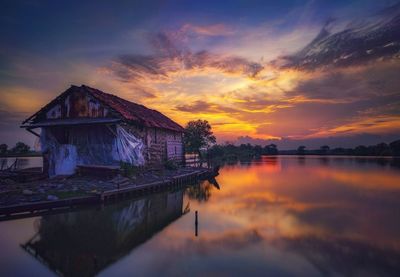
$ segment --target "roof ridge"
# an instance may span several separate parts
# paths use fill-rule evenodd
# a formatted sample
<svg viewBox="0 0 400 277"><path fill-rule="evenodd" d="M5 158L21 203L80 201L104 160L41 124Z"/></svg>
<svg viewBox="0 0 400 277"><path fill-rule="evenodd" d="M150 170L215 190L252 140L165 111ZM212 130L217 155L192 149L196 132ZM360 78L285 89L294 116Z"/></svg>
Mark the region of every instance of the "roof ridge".
<svg viewBox="0 0 400 277"><path fill-rule="evenodd" d="M141 104L134 102L128 100L111 93L105 92L95 88L93 88L89 86L85 85L81 85L81 87L88 88L97 92L113 97L123 101L127 102L131 104L133 104L144 107L144 108L155 111L157 110L151 109L149 108L142 104Z"/></svg>
<svg viewBox="0 0 400 277"><path fill-rule="evenodd" d="M93 92L98 95L104 97L109 97L113 98L125 107L124 108L128 110L132 110L132 106L140 107L145 112L152 112L146 116L142 116L138 114L131 111L127 111L119 109L117 103L111 103L113 104L107 103L107 99L99 99L109 106L114 109L124 117L128 119L135 120L143 121L144 125L150 125L150 127L155 127L169 129L177 131L182 131L183 127L159 111L154 109L149 108L142 104L136 103L120 97L114 94L105 92L95 88L82 84L80 88L88 89L89 93ZM153 122L155 121L159 121L161 120L165 120L164 125L160 122ZM97 98L95 94L93 96ZM135 118L128 118L133 117Z"/></svg>

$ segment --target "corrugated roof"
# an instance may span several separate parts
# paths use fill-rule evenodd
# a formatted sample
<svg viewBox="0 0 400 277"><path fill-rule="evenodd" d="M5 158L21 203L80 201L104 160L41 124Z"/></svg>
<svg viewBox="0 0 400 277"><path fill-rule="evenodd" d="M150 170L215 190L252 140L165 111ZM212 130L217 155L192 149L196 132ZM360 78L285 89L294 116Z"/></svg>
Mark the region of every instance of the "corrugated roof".
<svg viewBox="0 0 400 277"><path fill-rule="evenodd" d="M113 110L120 114L123 119L140 123L147 127L153 127L166 129L181 132L184 130L180 125L161 113L157 111L136 103L128 101L112 94L106 93L97 89L84 85L79 87L74 85L52 101L32 116L23 122L23 124L31 120L39 114L45 111L55 100L75 91L85 91Z"/></svg>

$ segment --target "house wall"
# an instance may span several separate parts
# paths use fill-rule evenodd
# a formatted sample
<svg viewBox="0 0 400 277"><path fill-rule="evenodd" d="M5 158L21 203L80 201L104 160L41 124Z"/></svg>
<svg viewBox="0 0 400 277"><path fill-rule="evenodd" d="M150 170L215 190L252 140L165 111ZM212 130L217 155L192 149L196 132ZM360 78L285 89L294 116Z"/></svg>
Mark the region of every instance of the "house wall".
<svg viewBox="0 0 400 277"><path fill-rule="evenodd" d="M147 143L148 149L147 147L148 153L148 163L151 167L153 165L162 164L166 159L166 131L161 129L155 128L147 128L148 135L147 136L148 140Z"/></svg>
<svg viewBox="0 0 400 277"><path fill-rule="evenodd" d="M169 131L166 134L166 140L167 146L166 144L167 150L167 157L168 159L172 159L177 161L182 162L183 154L183 148L182 133Z"/></svg>
<svg viewBox="0 0 400 277"><path fill-rule="evenodd" d="M173 160L179 163L183 163L183 154L182 133L162 129L154 128L149 128L148 131L150 134L148 143L149 147L148 149L149 153L149 164L162 163L166 160Z"/></svg>
<svg viewBox="0 0 400 277"><path fill-rule="evenodd" d="M140 128L139 126L129 125L123 126L130 132L143 141L145 146L143 154L146 160L146 165L150 166L154 166L158 165L163 164L166 159L173 160L182 164L184 155L183 150L183 146L182 133L172 131L158 128Z"/></svg>

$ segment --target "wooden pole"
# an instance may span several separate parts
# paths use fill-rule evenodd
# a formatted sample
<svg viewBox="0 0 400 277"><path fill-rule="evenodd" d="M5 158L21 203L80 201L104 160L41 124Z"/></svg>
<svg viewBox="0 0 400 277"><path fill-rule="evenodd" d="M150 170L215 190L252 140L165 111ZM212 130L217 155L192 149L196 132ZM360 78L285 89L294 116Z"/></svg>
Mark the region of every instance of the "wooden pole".
<svg viewBox="0 0 400 277"><path fill-rule="evenodd" d="M195 211L195 235L197 238L198 234L198 211Z"/></svg>

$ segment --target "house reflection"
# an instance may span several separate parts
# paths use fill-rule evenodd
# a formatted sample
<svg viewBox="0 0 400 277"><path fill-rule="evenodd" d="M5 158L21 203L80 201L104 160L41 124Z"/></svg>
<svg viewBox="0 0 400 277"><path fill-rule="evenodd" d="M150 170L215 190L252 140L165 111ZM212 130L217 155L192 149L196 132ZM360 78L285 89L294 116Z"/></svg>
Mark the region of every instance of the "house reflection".
<svg viewBox="0 0 400 277"><path fill-rule="evenodd" d="M159 231L188 212L188 205L183 211L183 190L153 195L144 198L107 206L101 210L89 210L43 217L39 222L36 234L22 246L29 253L59 275L70 276L92 276L121 258L138 246L146 241Z"/></svg>

